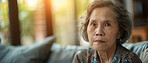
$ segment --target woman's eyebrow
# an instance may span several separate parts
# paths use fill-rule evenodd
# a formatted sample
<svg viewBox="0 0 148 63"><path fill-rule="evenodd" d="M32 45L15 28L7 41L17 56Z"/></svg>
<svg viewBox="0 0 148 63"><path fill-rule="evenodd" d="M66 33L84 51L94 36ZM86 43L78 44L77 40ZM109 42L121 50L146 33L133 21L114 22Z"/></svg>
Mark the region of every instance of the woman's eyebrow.
<svg viewBox="0 0 148 63"><path fill-rule="evenodd" d="M103 22L111 22L111 20L106 20Z"/></svg>
<svg viewBox="0 0 148 63"><path fill-rule="evenodd" d="M110 19L103 19L105 20L100 20L103 22L112 22L112 20ZM101 21L99 20L95 19L97 18L93 18L89 20L91 21L90 22Z"/></svg>
<svg viewBox="0 0 148 63"><path fill-rule="evenodd" d="M107 20L104 20L104 22L111 22L113 21L109 19L105 19Z"/></svg>
<svg viewBox="0 0 148 63"><path fill-rule="evenodd" d="M96 20L97 19L94 18L90 19L90 22L95 22Z"/></svg>

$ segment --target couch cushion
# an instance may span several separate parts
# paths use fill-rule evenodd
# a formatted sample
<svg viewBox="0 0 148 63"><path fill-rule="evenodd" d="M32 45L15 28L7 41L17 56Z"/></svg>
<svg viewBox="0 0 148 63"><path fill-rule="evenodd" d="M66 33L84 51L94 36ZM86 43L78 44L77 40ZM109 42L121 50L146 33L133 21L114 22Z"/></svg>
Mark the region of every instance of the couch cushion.
<svg viewBox="0 0 148 63"><path fill-rule="evenodd" d="M85 49L89 47L77 46L62 46L58 44L54 43L51 49L51 51L52 51L50 56L47 62L48 63L72 63L73 58L75 53L80 50L83 49Z"/></svg>
<svg viewBox="0 0 148 63"><path fill-rule="evenodd" d="M52 45L54 38L53 36L47 38L42 42L40 42L34 45L29 47L25 46L16 46L18 47L14 46L6 47L0 44L0 63L42 63L46 62L47 57L48 58L50 50L50 48Z"/></svg>
<svg viewBox="0 0 148 63"><path fill-rule="evenodd" d="M142 63L147 63L148 61L148 47L145 51L144 49L144 52L141 53L140 58L142 61Z"/></svg>
<svg viewBox="0 0 148 63"><path fill-rule="evenodd" d="M123 44L124 47L132 51L140 57L140 55L144 50L148 48L148 41L143 41L145 42L133 43L127 43Z"/></svg>

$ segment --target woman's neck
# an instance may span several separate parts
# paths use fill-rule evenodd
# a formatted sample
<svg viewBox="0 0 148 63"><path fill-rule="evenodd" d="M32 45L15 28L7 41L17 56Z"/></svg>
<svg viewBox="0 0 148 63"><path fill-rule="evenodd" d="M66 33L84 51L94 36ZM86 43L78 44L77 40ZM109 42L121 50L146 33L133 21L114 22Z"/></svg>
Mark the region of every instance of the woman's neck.
<svg viewBox="0 0 148 63"><path fill-rule="evenodd" d="M116 47L116 45L112 45L114 46L109 49L104 51L98 51L96 52L100 55L99 56L101 63L111 63L112 60L115 53Z"/></svg>

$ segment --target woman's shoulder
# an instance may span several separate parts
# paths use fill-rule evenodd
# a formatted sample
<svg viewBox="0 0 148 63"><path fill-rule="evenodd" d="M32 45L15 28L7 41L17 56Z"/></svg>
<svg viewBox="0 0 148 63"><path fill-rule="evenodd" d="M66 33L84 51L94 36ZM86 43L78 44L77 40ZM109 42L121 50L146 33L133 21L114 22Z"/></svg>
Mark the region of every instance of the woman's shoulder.
<svg viewBox="0 0 148 63"><path fill-rule="evenodd" d="M87 48L89 49L84 49L77 52L76 53L73 60L73 63L79 63L83 62L81 63L86 62L86 63L90 60L88 58L94 57L92 56L95 54L95 50L91 49L93 48Z"/></svg>
<svg viewBox="0 0 148 63"><path fill-rule="evenodd" d="M141 61L137 55L131 51L127 49L121 45L118 47L118 49L116 55L116 57L121 58L122 62L128 62L137 63L141 63Z"/></svg>
<svg viewBox="0 0 148 63"><path fill-rule="evenodd" d="M91 55L95 53L95 50L91 48L86 48L88 49L84 49L77 52L76 53L75 55L78 55L82 57L89 55Z"/></svg>

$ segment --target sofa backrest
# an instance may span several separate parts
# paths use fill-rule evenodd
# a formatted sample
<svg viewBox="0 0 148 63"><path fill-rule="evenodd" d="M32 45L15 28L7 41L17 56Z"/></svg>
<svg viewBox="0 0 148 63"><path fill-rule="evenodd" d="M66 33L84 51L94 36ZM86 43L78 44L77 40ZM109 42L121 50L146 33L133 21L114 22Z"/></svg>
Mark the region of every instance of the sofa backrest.
<svg viewBox="0 0 148 63"><path fill-rule="evenodd" d="M89 48L90 47L76 46L62 46L58 44L53 44L52 48L51 49L52 52L48 59L47 63L72 63L73 58L76 52L80 50ZM133 44L135 43L127 43L123 44L124 47L132 51L140 57L140 55L147 47L148 49L148 41L144 41L146 42L141 42L137 43Z"/></svg>

